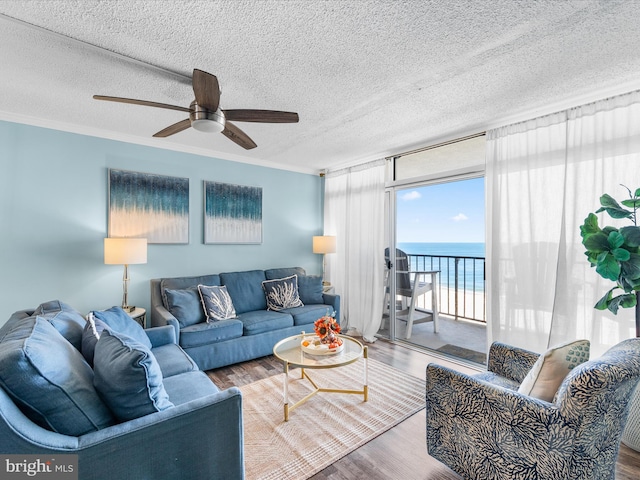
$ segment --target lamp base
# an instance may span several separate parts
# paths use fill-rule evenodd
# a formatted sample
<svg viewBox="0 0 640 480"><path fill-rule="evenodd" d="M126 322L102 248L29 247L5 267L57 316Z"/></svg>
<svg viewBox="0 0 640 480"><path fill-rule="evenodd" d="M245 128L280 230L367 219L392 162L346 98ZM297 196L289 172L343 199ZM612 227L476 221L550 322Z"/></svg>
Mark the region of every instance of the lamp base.
<svg viewBox="0 0 640 480"><path fill-rule="evenodd" d="M331 286L331 283L327 281L323 281L322 284L323 286L328 287L326 286Z"/></svg>
<svg viewBox="0 0 640 480"><path fill-rule="evenodd" d="M124 305L121 307L125 312L129 312L129 313L134 311L136 307L134 306L128 306Z"/></svg>

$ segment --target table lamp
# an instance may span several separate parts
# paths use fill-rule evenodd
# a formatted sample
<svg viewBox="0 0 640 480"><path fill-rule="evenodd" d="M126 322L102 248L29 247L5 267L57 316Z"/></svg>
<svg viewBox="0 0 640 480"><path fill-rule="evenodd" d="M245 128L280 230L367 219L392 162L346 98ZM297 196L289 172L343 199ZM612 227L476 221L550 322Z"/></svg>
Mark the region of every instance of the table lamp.
<svg viewBox="0 0 640 480"><path fill-rule="evenodd" d="M123 310L130 312L136 308L128 305L128 287L129 281L128 266L131 264L143 264L147 263L147 238L104 238L104 263L109 264L124 265L123 284L123 293L122 306Z"/></svg>
<svg viewBox="0 0 640 480"><path fill-rule="evenodd" d="M324 286L330 286L330 282L324 280L325 278L325 264L326 254L332 253L336 252L336 236L313 236L313 253L319 254L323 254L323 272L322 277Z"/></svg>

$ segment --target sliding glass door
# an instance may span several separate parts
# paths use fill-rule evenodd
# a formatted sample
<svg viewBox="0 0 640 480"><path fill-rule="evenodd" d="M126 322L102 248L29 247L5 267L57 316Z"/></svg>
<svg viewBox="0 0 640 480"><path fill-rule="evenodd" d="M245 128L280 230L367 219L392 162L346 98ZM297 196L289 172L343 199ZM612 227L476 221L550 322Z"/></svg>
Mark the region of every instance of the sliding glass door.
<svg viewBox="0 0 640 480"><path fill-rule="evenodd" d="M385 291L383 317L379 335L395 340L409 343L474 362L484 363L486 358L484 215L484 177L467 176L453 181L431 181L392 187L387 190L385 212L387 226L385 257Z"/></svg>

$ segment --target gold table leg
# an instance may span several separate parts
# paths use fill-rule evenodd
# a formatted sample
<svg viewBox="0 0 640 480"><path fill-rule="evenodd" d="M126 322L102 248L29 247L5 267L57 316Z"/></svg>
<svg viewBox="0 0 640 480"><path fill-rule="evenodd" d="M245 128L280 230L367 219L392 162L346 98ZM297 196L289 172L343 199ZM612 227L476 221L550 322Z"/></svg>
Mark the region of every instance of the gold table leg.
<svg viewBox="0 0 640 480"><path fill-rule="evenodd" d="M320 388L309 376L303 367L300 368L301 372L301 379L305 379L310 382L314 389L312 392L297 402L289 406L289 394L288 390L289 384L289 366L288 362L284 362L284 371L285 375L284 388L284 421L288 421L290 412L297 407L304 403L319 392L351 394L363 395L363 401L368 402L368 346L363 346L363 362L364 378L362 390L333 389L327 388Z"/></svg>

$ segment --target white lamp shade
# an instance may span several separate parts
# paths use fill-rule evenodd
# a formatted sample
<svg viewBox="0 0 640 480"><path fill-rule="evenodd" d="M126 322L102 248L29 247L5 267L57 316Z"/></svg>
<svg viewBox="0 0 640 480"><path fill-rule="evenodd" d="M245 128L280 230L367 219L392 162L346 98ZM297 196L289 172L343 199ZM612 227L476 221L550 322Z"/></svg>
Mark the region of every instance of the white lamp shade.
<svg viewBox="0 0 640 480"><path fill-rule="evenodd" d="M111 264L127 265L131 264L143 264L147 263L147 238L104 238L104 264Z"/></svg>
<svg viewBox="0 0 640 480"><path fill-rule="evenodd" d="M313 236L313 253L320 254L336 253L336 236Z"/></svg>

